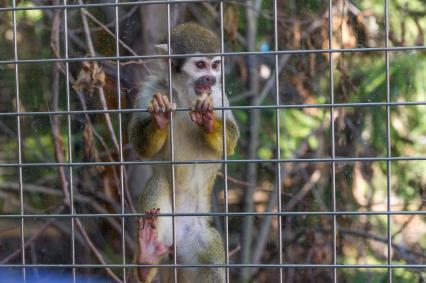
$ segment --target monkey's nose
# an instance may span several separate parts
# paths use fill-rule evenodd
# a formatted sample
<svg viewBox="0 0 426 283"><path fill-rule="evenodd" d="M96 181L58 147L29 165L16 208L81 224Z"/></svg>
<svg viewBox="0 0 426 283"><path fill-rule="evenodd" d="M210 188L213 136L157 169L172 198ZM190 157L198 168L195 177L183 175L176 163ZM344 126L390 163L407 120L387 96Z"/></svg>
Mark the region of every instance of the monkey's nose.
<svg viewBox="0 0 426 283"><path fill-rule="evenodd" d="M197 78L196 84L201 85L207 85L211 86L215 85L216 81L216 78L213 76L203 76L198 79Z"/></svg>

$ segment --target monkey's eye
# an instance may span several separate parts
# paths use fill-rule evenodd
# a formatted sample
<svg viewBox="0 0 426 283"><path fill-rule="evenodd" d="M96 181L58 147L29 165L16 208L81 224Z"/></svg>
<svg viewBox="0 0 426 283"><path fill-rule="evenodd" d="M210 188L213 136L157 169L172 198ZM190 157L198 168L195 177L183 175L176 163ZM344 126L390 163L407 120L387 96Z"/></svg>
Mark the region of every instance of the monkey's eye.
<svg viewBox="0 0 426 283"><path fill-rule="evenodd" d="M194 64L196 64L197 68L202 69L206 67L205 63L202 61L198 61Z"/></svg>
<svg viewBox="0 0 426 283"><path fill-rule="evenodd" d="M216 61L212 63L212 67L213 69L217 69L219 67L220 63L219 59L218 61Z"/></svg>

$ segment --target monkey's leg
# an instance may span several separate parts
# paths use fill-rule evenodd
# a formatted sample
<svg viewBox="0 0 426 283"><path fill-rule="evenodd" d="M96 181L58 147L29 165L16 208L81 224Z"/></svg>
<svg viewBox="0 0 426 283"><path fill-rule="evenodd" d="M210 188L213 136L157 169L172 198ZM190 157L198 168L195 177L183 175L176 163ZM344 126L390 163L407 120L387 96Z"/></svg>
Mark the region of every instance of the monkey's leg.
<svg viewBox="0 0 426 283"><path fill-rule="evenodd" d="M208 227L206 231L199 231L202 232L198 235L199 239L199 246L206 248L200 249L196 252L196 257L200 264L225 264L225 255L223 243L220 235L217 230L212 227ZM225 269L217 267L204 267L196 269L196 278L198 282L217 283L225 282Z"/></svg>
<svg viewBox="0 0 426 283"><path fill-rule="evenodd" d="M152 216L140 218L139 221L139 231L138 235L139 253L137 257L137 264L158 264L160 261L162 256L169 251L169 247L163 244L158 238L158 233L156 228L157 214L159 213L159 209L147 211L146 213ZM143 267L138 269L138 276L140 281L145 282L151 282L156 273L156 268L147 267Z"/></svg>
<svg viewBox="0 0 426 283"><path fill-rule="evenodd" d="M170 189L167 181L154 174L141 194L141 210L152 214L152 216L143 218L139 223L138 240L137 242L138 246L135 255L135 262L139 264L158 264L166 258L167 248L171 246L173 241L172 225L172 221L171 217L158 216L158 213L171 213ZM142 268L136 268L134 276L143 282L151 282L154 278L157 272L158 268L154 267L144 267Z"/></svg>

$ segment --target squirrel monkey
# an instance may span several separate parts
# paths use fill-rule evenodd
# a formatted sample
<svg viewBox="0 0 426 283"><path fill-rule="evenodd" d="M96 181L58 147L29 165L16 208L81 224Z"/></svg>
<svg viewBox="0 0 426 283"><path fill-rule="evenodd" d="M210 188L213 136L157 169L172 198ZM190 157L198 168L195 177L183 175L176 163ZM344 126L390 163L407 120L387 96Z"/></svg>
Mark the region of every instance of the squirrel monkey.
<svg viewBox="0 0 426 283"><path fill-rule="evenodd" d="M129 130L130 140L141 158L149 158L157 160L171 160L169 141L170 116L173 115L174 160L217 160L223 157L223 119L226 119L226 150L228 155L233 154L240 133L231 110L212 110L216 106L222 106L222 94L225 107L229 105L227 97L222 93L221 82L221 56L207 57L202 53L215 53L220 51L220 44L216 34L196 24L186 23L172 29L170 46L172 54L201 54L197 57L172 59L172 74L173 104L169 99L168 74L166 61L159 65L153 76L146 81L137 98L135 107L139 109L147 108L149 112L137 112L132 117ZM158 213L172 213L172 184L170 176L171 165L154 165L153 175L141 194L140 208L151 216L139 219L137 247L135 258L136 264L151 264L170 263L174 243L177 251L177 263L182 264L225 264L224 246L219 232L210 225L211 217L201 216L175 216L175 228L176 238L173 244L172 216L158 217ZM211 196L216 175L220 167L219 163L205 164L175 164L175 213L207 213L211 211ZM178 282L207 282L216 283L225 281L225 268L209 267L200 268L183 268L178 270ZM136 268L134 275L139 282L152 282L158 269L154 267ZM173 271L168 268L159 268L160 282L173 282ZM162 54L167 54L167 45L157 45L157 51ZM190 112L181 111L175 112L176 107L191 108Z"/></svg>

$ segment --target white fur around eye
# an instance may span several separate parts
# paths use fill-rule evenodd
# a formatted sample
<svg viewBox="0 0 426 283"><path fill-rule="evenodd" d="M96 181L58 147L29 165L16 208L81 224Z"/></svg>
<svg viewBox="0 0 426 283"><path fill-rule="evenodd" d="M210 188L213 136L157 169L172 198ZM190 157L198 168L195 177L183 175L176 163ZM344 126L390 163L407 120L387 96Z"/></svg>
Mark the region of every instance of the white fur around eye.
<svg viewBox="0 0 426 283"><path fill-rule="evenodd" d="M187 59L182 68L183 71L190 76L193 81L194 81L200 77L206 75L215 76L218 81L220 78L221 70L221 66L220 60L222 59L218 56L213 57L215 58L201 57L192 57ZM201 69L197 67L197 62L198 62L200 61L204 62L205 66L206 67ZM219 66L215 69L212 68L212 63L218 61L219 61Z"/></svg>
<svg viewBox="0 0 426 283"><path fill-rule="evenodd" d="M187 73L190 77L195 78L201 77L201 76L210 74L209 73L208 62L205 60L208 58L202 57L192 57L194 58L189 58L184 64L182 68L183 71ZM200 62L198 61L203 61L207 67L208 68L199 69L197 66L197 62Z"/></svg>

